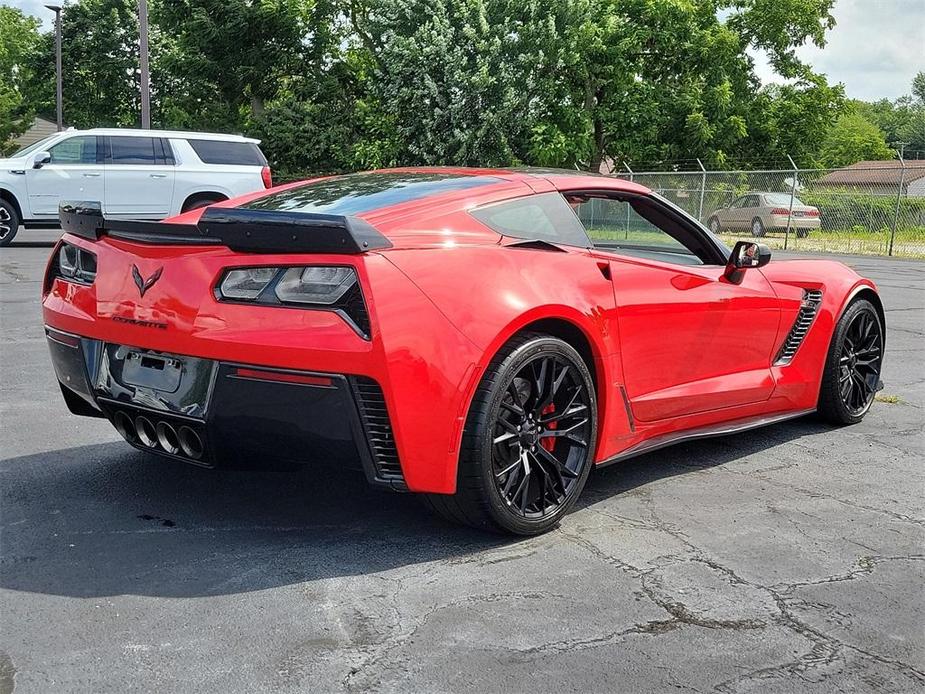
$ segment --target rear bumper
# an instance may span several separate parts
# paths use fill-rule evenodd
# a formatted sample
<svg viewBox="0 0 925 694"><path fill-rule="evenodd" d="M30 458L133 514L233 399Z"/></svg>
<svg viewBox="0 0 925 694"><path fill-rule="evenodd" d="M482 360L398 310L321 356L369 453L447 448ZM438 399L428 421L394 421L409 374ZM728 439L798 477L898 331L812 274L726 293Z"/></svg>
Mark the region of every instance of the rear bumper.
<svg viewBox="0 0 925 694"><path fill-rule="evenodd" d="M107 417L130 444L142 450L207 467L245 462L253 467L268 459L304 463L322 458L350 464L359 461L369 482L401 490L406 489L383 392L372 378L334 373L299 371L128 348L46 327L46 334L55 371L72 413ZM154 382L129 373L129 362L149 358L153 364L169 364L160 375L155 369L146 369ZM174 380L162 375L169 369L177 376Z"/></svg>
<svg viewBox="0 0 925 694"><path fill-rule="evenodd" d="M797 217L795 216L791 218L789 226L791 229L810 230L818 230L821 226L821 220L817 217ZM785 231L788 227L788 218L785 214L780 216L772 216L769 221L766 227Z"/></svg>

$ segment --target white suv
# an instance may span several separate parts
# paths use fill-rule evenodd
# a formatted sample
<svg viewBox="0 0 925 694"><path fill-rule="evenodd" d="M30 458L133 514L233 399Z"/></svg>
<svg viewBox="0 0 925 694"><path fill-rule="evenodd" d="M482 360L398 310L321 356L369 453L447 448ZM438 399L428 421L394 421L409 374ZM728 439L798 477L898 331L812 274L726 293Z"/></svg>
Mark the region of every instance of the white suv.
<svg viewBox="0 0 925 694"><path fill-rule="evenodd" d="M194 208L272 186L271 173L257 140L232 135L148 130L111 129L92 129L83 131L71 130L57 133L25 148L6 159L0 159L0 246L8 245L21 224L27 227L56 226L59 200L101 201L104 214L114 217L138 219L162 219Z"/></svg>

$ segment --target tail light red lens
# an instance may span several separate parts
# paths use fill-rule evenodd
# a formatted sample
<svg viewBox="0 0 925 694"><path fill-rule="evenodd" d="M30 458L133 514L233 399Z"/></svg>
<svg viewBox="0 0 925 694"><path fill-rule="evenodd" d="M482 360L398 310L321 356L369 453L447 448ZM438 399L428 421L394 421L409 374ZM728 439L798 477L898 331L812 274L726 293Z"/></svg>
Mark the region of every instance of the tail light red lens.
<svg viewBox="0 0 925 694"><path fill-rule="evenodd" d="M786 216L790 214L790 211L786 208L775 208L771 210L771 215L781 215Z"/></svg>
<svg viewBox="0 0 925 694"><path fill-rule="evenodd" d="M810 217L819 217L820 213L818 209L812 208L806 211L805 212L805 216Z"/></svg>
<svg viewBox="0 0 925 694"><path fill-rule="evenodd" d="M271 170L269 166L264 166L261 171L261 177L265 188L271 188L273 184L272 179L272 175Z"/></svg>

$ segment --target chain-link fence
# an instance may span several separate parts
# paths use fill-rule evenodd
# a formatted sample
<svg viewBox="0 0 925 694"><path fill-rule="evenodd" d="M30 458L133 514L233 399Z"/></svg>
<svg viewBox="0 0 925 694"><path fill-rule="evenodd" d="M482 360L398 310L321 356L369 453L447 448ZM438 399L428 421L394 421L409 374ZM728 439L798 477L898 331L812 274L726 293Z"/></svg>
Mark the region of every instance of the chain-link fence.
<svg viewBox="0 0 925 694"><path fill-rule="evenodd" d="M842 169L802 169L714 171L634 171L626 165L614 174L642 184L669 199L711 227L728 242L756 237L774 248L807 251L888 255L925 258L925 161L885 161L850 166Z"/></svg>

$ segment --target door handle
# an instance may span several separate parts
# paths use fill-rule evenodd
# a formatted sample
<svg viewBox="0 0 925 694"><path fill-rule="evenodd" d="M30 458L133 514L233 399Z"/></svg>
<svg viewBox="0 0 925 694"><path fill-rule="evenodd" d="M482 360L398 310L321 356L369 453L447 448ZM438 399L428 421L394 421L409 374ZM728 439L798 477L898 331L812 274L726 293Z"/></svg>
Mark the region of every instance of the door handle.
<svg viewBox="0 0 925 694"><path fill-rule="evenodd" d="M87 173L83 173L82 175L83 177L92 178L99 177L101 173L94 173L91 172Z"/></svg>
<svg viewBox="0 0 925 694"><path fill-rule="evenodd" d="M152 173L148 175L152 178L166 178L167 174L157 173Z"/></svg>

